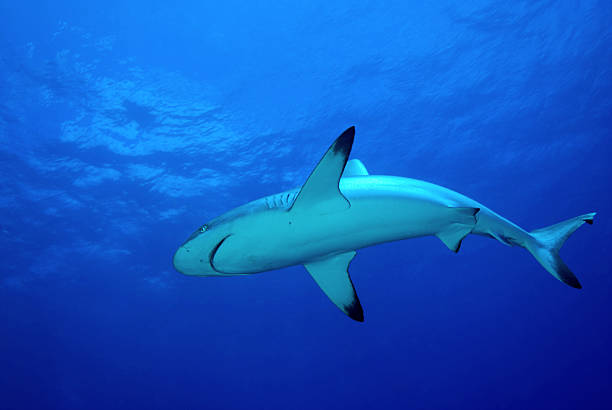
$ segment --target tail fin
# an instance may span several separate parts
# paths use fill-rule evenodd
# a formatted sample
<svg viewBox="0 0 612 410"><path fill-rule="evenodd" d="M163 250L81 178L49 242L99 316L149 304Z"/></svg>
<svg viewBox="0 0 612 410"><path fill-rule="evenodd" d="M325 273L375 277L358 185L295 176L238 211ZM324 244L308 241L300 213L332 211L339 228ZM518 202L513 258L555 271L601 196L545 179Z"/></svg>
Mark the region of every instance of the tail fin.
<svg viewBox="0 0 612 410"><path fill-rule="evenodd" d="M554 225L533 231L530 234L533 239L525 244L527 249L546 270L556 278L570 286L579 289L583 287L575 276L561 259L559 255L559 250L570 235L584 223L592 224L595 213L589 213L563 221Z"/></svg>

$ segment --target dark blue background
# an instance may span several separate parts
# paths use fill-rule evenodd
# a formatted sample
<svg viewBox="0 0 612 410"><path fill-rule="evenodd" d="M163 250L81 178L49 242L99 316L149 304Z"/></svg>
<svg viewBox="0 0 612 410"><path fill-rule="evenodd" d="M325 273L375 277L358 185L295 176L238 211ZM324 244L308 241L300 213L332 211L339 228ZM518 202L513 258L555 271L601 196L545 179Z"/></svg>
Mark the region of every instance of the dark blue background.
<svg viewBox="0 0 612 410"><path fill-rule="evenodd" d="M44 408L82 409L233 408L269 409L334 408L599 409L612 408L612 300L610 203L612 84L612 8L607 1L437 2L433 4L328 2L136 2L1 2L0 13L0 402L1 409ZM334 137L351 124L358 128L352 157L361 158L372 173L408 176L441 184L473 197L530 231L589 211L598 211L595 225L577 230L561 252L585 288L579 292L556 281L525 251L479 237L468 237L456 256L434 238L416 239L360 250L350 269L365 312L365 324L352 322L333 306L301 266L243 278L188 278L172 270L173 251L198 225L243 202L300 185Z"/></svg>

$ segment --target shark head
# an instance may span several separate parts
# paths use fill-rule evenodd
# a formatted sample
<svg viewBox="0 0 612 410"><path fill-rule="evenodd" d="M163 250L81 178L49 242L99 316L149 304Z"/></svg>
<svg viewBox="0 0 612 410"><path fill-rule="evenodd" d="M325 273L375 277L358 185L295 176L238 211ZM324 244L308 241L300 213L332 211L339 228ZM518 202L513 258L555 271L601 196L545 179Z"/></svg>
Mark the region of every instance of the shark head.
<svg viewBox="0 0 612 410"><path fill-rule="evenodd" d="M354 136L354 127L350 127L333 143L301 189L295 189L266 197L244 204L221 215L196 230L178 249L174 254L173 263L176 270L186 275L195 276L230 276L257 273L293 265L320 256L308 247L304 250L300 245L311 243L310 236L314 231L309 228L312 214L328 214L345 210L350 208L350 202L340 193L339 182L347 163ZM351 175L368 175L363 165L357 160L350 164L348 172Z"/></svg>
<svg viewBox="0 0 612 410"><path fill-rule="evenodd" d="M194 232L191 235L176 251L173 258L173 264L176 270L186 275L193 276L226 276L228 275L216 269L214 263L214 258L216 253L226 239L231 235L223 224L211 228L208 224L204 224Z"/></svg>
<svg viewBox="0 0 612 410"><path fill-rule="evenodd" d="M251 251L261 241L265 241L265 237L260 236L253 236L247 233L254 230L253 219L260 220L257 216L269 210L265 201L259 200L238 207L215 218L197 229L176 251L173 258L173 264L176 270L186 275L193 276L233 276L248 273L253 273L252 266L257 272L257 266L248 260Z"/></svg>

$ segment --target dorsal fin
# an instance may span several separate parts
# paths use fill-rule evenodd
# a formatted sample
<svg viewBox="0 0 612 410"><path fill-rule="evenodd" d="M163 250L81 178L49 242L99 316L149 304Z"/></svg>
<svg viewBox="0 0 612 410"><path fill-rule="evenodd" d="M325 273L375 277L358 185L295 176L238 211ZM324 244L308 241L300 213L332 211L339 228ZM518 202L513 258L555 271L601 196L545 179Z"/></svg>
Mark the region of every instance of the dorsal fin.
<svg viewBox="0 0 612 410"><path fill-rule="evenodd" d="M350 203L342 194L339 189L339 182L348 159L353 144L355 129L354 127L350 127L339 136L330 147L312 172L307 180L302 187L293 204L290 210L292 212L301 212L302 210L318 212L322 214L335 212L344 210L350 207Z"/></svg>
<svg viewBox="0 0 612 410"><path fill-rule="evenodd" d="M369 174L364 164L358 159L352 159L347 162L342 177L346 177L365 176L369 175Z"/></svg>

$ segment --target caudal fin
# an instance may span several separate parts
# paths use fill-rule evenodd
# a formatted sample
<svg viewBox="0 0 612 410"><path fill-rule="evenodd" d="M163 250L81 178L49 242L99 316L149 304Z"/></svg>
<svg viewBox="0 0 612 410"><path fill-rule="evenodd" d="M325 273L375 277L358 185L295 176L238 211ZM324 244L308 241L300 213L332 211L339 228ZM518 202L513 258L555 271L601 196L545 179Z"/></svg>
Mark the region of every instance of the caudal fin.
<svg viewBox="0 0 612 410"><path fill-rule="evenodd" d="M570 286L578 289L583 288L576 277L562 260L559 255L559 250L570 235L584 223L592 224L595 213L589 213L563 221L554 225L533 231L530 234L533 240L529 241L525 245L526 248L545 269L556 278Z"/></svg>

